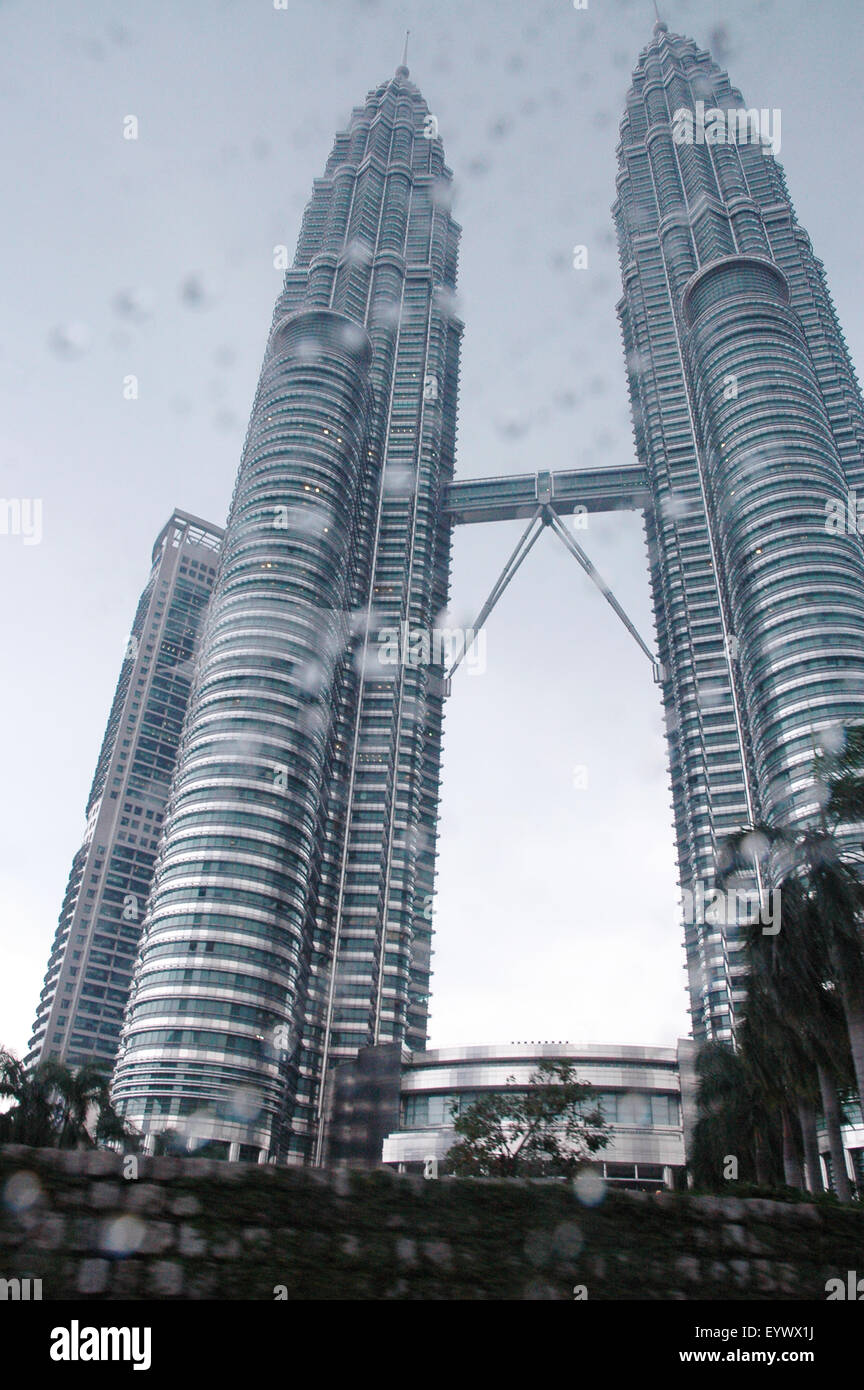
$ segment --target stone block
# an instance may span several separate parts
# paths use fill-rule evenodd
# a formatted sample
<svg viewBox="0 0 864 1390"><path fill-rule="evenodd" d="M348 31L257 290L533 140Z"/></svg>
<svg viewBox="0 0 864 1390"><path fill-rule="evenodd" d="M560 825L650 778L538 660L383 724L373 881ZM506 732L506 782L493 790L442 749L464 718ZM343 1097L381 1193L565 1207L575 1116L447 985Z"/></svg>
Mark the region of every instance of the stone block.
<svg viewBox="0 0 864 1390"><path fill-rule="evenodd" d="M103 1210L111 1208L119 1208L125 1204L125 1193L119 1183L102 1181L91 1185L89 1193L89 1204L92 1209Z"/></svg>
<svg viewBox="0 0 864 1390"><path fill-rule="evenodd" d="M165 1156L149 1160L147 1176L155 1182L163 1183L169 1182L188 1170L188 1161L172 1156ZM200 1165L196 1164L196 1175L200 1170Z"/></svg>
<svg viewBox="0 0 864 1390"><path fill-rule="evenodd" d="M266 1228L258 1227L245 1227L242 1232L242 1238L245 1246L255 1252L263 1252L270 1246L270 1233Z"/></svg>
<svg viewBox="0 0 864 1390"><path fill-rule="evenodd" d="M676 1258L674 1262L674 1269L676 1273L689 1282L696 1283L700 1281L701 1277L700 1261L694 1256L683 1255Z"/></svg>
<svg viewBox="0 0 864 1390"><path fill-rule="evenodd" d="M720 1198L720 1205L722 1214L727 1221L740 1222L746 1214L746 1207L742 1199L732 1196Z"/></svg>
<svg viewBox="0 0 864 1390"><path fill-rule="evenodd" d="M133 1259L114 1262L111 1274L111 1293L120 1298L134 1298L142 1292L143 1277L146 1267L144 1261Z"/></svg>
<svg viewBox="0 0 864 1390"><path fill-rule="evenodd" d="M790 1294L798 1292L801 1284L796 1267L788 1262L781 1262L775 1267L781 1293Z"/></svg>
<svg viewBox="0 0 864 1390"><path fill-rule="evenodd" d="M786 1220L789 1225L814 1229L822 1224L820 1214L816 1206L808 1203L788 1203L787 1208Z"/></svg>
<svg viewBox="0 0 864 1390"><path fill-rule="evenodd" d="M88 1156L87 1151L73 1150L55 1150L54 1164L63 1172L80 1177L85 1177L89 1171L86 1166L84 1161Z"/></svg>
<svg viewBox="0 0 864 1390"><path fill-rule="evenodd" d="M200 1200L191 1193L181 1193L174 1197L170 1204L170 1211L177 1216L191 1216L198 1215L202 1209Z"/></svg>
<svg viewBox="0 0 864 1390"><path fill-rule="evenodd" d="M452 1264L452 1249L448 1243L438 1240L424 1241L422 1248L424 1256L433 1263L439 1266L447 1266Z"/></svg>
<svg viewBox="0 0 864 1390"><path fill-rule="evenodd" d="M725 1215L721 1198L713 1196L698 1196L690 1199L690 1208L697 1218L709 1221L715 1221L722 1220Z"/></svg>
<svg viewBox="0 0 864 1390"><path fill-rule="evenodd" d="M170 1249L174 1242L175 1232L173 1227L169 1222L157 1221L147 1221L144 1238L139 1248L141 1253L147 1255L156 1255L161 1254Z"/></svg>
<svg viewBox="0 0 864 1390"><path fill-rule="evenodd" d="M761 1198L748 1199L747 1211L751 1217L758 1221L765 1221L775 1225L782 1216L788 1204Z"/></svg>
<svg viewBox="0 0 864 1390"><path fill-rule="evenodd" d="M89 1205L90 1197L89 1185L77 1185L59 1188L54 1194L55 1205L62 1209L78 1210Z"/></svg>
<svg viewBox="0 0 864 1390"><path fill-rule="evenodd" d="M584 1239L581 1228L576 1222L568 1221L559 1223L552 1234L552 1256L559 1263L571 1264L577 1260L582 1251L584 1244Z"/></svg>
<svg viewBox="0 0 864 1390"><path fill-rule="evenodd" d="M217 1259L233 1260L240 1256L240 1242L236 1237L225 1234L221 1234L211 1240L211 1253Z"/></svg>
<svg viewBox="0 0 864 1390"><path fill-rule="evenodd" d="M83 1294L95 1294L104 1292L107 1287L110 1270L110 1264L107 1260L95 1258L82 1260L78 1270L77 1285L78 1291Z"/></svg>
<svg viewBox="0 0 864 1390"><path fill-rule="evenodd" d="M332 1174L332 1188L341 1196L346 1196L350 1195L351 1189L351 1174L346 1168L338 1168Z"/></svg>
<svg viewBox="0 0 864 1390"><path fill-rule="evenodd" d="M151 1292L157 1296L177 1296L182 1292L184 1283L184 1273L182 1265L175 1261L157 1261L151 1265L149 1272L149 1280Z"/></svg>
<svg viewBox="0 0 864 1390"><path fill-rule="evenodd" d="M163 1189L155 1183L137 1181L128 1185L126 1191L126 1210L131 1213L150 1214L157 1214L163 1210L166 1199L166 1195Z"/></svg>
<svg viewBox="0 0 864 1390"><path fill-rule="evenodd" d="M724 1248L743 1250L747 1248L748 1234L744 1226L736 1224L727 1224L723 1226L721 1236Z"/></svg>
<svg viewBox="0 0 864 1390"><path fill-rule="evenodd" d="M192 1225L185 1223L180 1226L178 1248L181 1255L194 1258L202 1256L206 1253L206 1241L196 1230Z"/></svg>
<svg viewBox="0 0 864 1390"><path fill-rule="evenodd" d="M82 1171L91 1177L101 1177L119 1174L122 1162L120 1156L106 1150L93 1150L81 1154L82 1166Z"/></svg>
<svg viewBox="0 0 864 1390"><path fill-rule="evenodd" d="M751 1263L756 1277L757 1285L760 1291L772 1293L776 1291L777 1281L773 1265L766 1259L756 1259Z"/></svg>
<svg viewBox="0 0 864 1390"><path fill-rule="evenodd" d="M729 1262L736 1284L740 1287L745 1287L752 1281L752 1273L750 1263L742 1259L733 1259Z"/></svg>
<svg viewBox="0 0 864 1390"><path fill-rule="evenodd" d="M70 1222L67 1240L68 1248L72 1251L87 1251L99 1249L100 1223L93 1217L73 1217Z"/></svg>
<svg viewBox="0 0 864 1390"><path fill-rule="evenodd" d="M196 1267L186 1271L185 1290L185 1298L195 1300L215 1299L219 1297L219 1288L220 1284L219 1271L213 1269Z"/></svg>
<svg viewBox="0 0 864 1390"><path fill-rule="evenodd" d="M44 1217L36 1231L29 1236L28 1244L37 1249L54 1250L61 1248L65 1242L67 1222L65 1216L55 1213L48 1213Z"/></svg>

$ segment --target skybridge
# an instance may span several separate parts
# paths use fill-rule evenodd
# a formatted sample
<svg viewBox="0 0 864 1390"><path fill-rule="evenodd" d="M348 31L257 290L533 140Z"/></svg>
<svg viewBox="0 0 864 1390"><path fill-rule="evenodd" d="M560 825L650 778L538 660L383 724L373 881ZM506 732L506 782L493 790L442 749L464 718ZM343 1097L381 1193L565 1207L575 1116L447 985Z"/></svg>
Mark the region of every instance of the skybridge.
<svg viewBox="0 0 864 1390"><path fill-rule="evenodd" d="M651 664L655 681L662 685L664 670L570 530L562 523L561 516L618 510L642 510L651 500L646 469L639 466L615 468L550 471L456 482L447 487L442 508L453 524L528 519L528 525L494 585L472 628L473 635L480 631L509 583L546 527L551 529L601 592ZM446 674L445 687L449 694L449 682L468 648L464 649Z"/></svg>
<svg viewBox="0 0 864 1390"><path fill-rule="evenodd" d="M539 505L547 505L558 515L568 515L582 508L589 512L602 512L616 510L640 510L648 504L650 493L647 471L642 466L632 465L626 467L537 472L510 476L476 479L454 482L445 490L444 510L456 524L529 518L535 514Z"/></svg>

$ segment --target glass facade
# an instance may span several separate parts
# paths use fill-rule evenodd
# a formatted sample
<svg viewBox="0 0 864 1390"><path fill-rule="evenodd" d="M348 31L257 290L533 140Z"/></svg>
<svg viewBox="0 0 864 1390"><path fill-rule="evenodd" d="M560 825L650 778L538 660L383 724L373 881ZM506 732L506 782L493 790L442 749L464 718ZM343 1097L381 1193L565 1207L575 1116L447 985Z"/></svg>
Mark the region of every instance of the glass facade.
<svg viewBox="0 0 864 1390"><path fill-rule="evenodd" d="M595 1088L588 1108L599 1107L608 1123L643 1128L681 1125L678 1096L628 1091L609 1093ZM407 1129L448 1126L464 1110L479 1100L484 1092L461 1091L448 1093L425 1095L408 1095L403 1097L400 1115L400 1128Z"/></svg>
<svg viewBox="0 0 864 1390"><path fill-rule="evenodd" d="M804 823L820 809L811 764L825 730L864 715L864 552L859 534L828 534L826 508L861 485L864 462L864 408L820 264L795 216L781 169L766 144L743 133L728 141L688 139L679 111L696 112L699 101L724 113L743 109L743 98L708 53L659 23L634 72L620 133L615 215L623 283L619 312L626 355L638 460L647 474L652 499L645 512L667 727L681 884L686 890L711 889L718 848L725 836L758 819ZM741 1002L740 926L728 921L687 921L685 933L694 1039L732 1037L736 1006Z"/></svg>
<svg viewBox="0 0 864 1390"><path fill-rule="evenodd" d="M451 178L429 109L403 66L354 111L316 184L276 309L248 430L177 767L114 1088L118 1109L149 1131L187 1114L189 1139L301 1164L321 1155L329 1076L335 1064L371 1044L425 1045L444 681L440 666L381 662L380 632L406 624L430 632L449 595L449 529L441 498L453 472L460 324L453 309L459 229L449 212Z"/></svg>
<svg viewBox="0 0 864 1390"><path fill-rule="evenodd" d="M86 809L87 822L84 840L73 861L26 1060L28 1065L51 1057L74 1067L91 1060L109 1070L115 1060L168 793L191 684L193 659L215 576L222 530L179 511L174 513L154 544L151 572L136 612Z"/></svg>

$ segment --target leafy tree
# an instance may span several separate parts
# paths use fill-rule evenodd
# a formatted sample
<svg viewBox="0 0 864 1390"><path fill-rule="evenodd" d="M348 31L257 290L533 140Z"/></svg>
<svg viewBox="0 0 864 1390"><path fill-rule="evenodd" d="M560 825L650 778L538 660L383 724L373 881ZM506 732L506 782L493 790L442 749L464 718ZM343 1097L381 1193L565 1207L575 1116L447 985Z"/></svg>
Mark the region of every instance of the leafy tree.
<svg viewBox="0 0 864 1390"><path fill-rule="evenodd" d="M0 1142L23 1144L38 1147L89 1148L121 1141L126 1149L137 1147L135 1131L115 1112L110 1100L108 1078L94 1063L88 1063L77 1069L71 1069L55 1060L45 1060L28 1070L14 1054L0 1048L0 1099L12 1101L11 1106L0 1114Z"/></svg>
<svg viewBox="0 0 864 1390"><path fill-rule="evenodd" d="M458 1137L445 1156L443 1171L460 1176L495 1177L532 1176L570 1176L594 1154L610 1142L605 1119L593 1096L592 1087L578 1081L574 1068L569 1063L543 1061L525 1088L517 1088L514 1077L508 1078L507 1090L488 1093L456 1116L453 1127Z"/></svg>
<svg viewBox="0 0 864 1390"><path fill-rule="evenodd" d="M174 1128L167 1128L158 1132L154 1135L152 1152L153 1156L179 1156L188 1157L188 1146L186 1136Z"/></svg>

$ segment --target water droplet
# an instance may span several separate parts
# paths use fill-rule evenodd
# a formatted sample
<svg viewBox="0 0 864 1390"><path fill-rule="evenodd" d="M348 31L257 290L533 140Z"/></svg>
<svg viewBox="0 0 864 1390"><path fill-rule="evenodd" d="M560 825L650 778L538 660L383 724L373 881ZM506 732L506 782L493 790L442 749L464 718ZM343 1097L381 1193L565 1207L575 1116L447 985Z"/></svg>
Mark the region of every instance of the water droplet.
<svg viewBox="0 0 864 1390"><path fill-rule="evenodd" d="M578 1174L573 1183L574 1193L578 1201L583 1205L589 1207L596 1207L604 1201L606 1194L606 1183L603 1177L596 1169L588 1168Z"/></svg>
<svg viewBox="0 0 864 1390"><path fill-rule="evenodd" d="M88 351L92 341L92 337L89 327L81 322L72 322L54 327L49 339L49 346L56 355L67 360L72 360L81 356Z"/></svg>
<svg viewBox="0 0 864 1390"><path fill-rule="evenodd" d="M123 289L115 295L112 306L115 312L119 317L139 323L151 317L153 305L153 295L151 291L139 288Z"/></svg>
<svg viewBox="0 0 864 1390"><path fill-rule="evenodd" d="M34 1173L25 1170L17 1173L7 1180L3 1190L3 1204L13 1212L20 1213L28 1210L41 1200L42 1192L41 1183Z"/></svg>
<svg viewBox="0 0 864 1390"><path fill-rule="evenodd" d="M105 1223L100 1240L100 1247L105 1252L120 1258L133 1254L139 1250L145 1238L146 1227L143 1221L132 1215L125 1215Z"/></svg>

